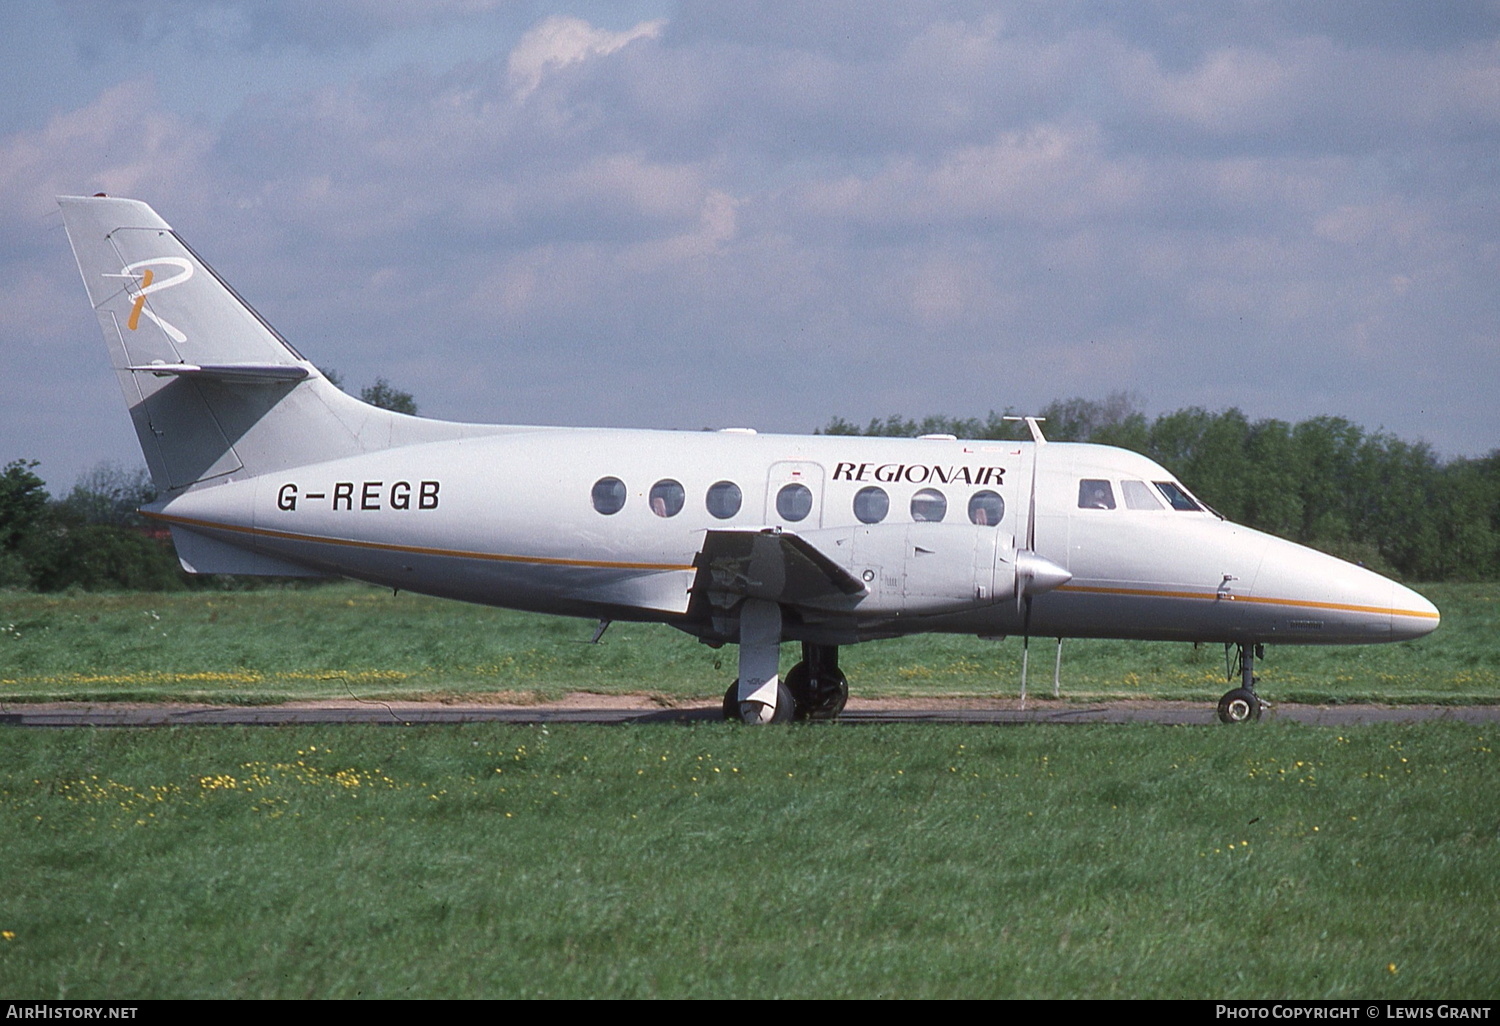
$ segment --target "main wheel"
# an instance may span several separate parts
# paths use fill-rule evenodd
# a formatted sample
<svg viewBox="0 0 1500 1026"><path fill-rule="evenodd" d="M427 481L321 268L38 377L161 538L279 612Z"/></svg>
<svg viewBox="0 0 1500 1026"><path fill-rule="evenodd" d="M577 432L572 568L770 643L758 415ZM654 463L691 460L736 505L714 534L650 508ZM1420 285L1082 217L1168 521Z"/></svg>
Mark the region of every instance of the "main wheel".
<svg viewBox="0 0 1500 1026"><path fill-rule="evenodd" d="M1240 723L1260 719L1262 710L1261 704L1255 693L1247 689L1237 688L1226 693L1219 701L1217 711L1219 719L1226 724Z"/></svg>
<svg viewBox="0 0 1500 1026"><path fill-rule="evenodd" d="M845 707L848 696L847 678L837 668L830 673L826 672L814 680L810 675L807 664L804 660L796 664L786 675L785 684L792 693L796 706L797 719L825 720L836 718Z"/></svg>
<svg viewBox="0 0 1500 1026"><path fill-rule="evenodd" d="M792 721L796 715L796 703L792 694L784 682L778 682L776 709L768 722L774 724L787 723ZM737 678L730 685L725 694L723 702L723 712L725 720L744 722L741 706L738 696L739 682Z"/></svg>

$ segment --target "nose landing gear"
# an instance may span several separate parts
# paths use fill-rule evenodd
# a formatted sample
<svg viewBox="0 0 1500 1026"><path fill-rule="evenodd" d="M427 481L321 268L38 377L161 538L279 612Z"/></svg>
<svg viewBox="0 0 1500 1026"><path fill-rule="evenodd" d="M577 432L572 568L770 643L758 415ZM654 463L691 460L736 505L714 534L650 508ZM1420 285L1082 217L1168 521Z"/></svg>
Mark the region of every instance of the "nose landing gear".
<svg viewBox="0 0 1500 1026"><path fill-rule="evenodd" d="M1259 678L1254 675L1254 663L1257 658L1264 658L1264 646L1260 644L1242 644L1235 645L1236 653L1229 674L1231 681L1237 671L1241 679L1241 686L1229 691L1220 698L1217 708L1217 714L1221 722L1228 724L1259 720L1262 713L1262 704L1254 688ZM1226 662L1229 662L1230 643L1226 643Z"/></svg>

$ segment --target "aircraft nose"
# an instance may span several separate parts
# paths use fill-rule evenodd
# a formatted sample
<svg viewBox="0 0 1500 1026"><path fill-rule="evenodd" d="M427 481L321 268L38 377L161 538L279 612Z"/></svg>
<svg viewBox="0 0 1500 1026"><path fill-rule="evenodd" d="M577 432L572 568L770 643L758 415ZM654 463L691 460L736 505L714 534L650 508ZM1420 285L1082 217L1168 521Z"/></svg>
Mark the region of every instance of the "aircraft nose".
<svg viewBox="0 0 1500 1026"><path fill-rule="evenodd" d="M1291 643L1338 644L1401 641L1419 638L1435 630L1441 620L1437 609L1419 593L1369 570L1279 538L1268 545L1255 582L1254 613L1249 617L1254 632L1268 638L1284 638Z"/></svg>
<svg viewBox="0 0 1500 1026"><path fill-rule="evenodd" d="M1440 625L1441 615L1435 605L1414 590L1394 583L1391 606L1392 640L1411 640L1425 636L1435 630Z"/></svg>

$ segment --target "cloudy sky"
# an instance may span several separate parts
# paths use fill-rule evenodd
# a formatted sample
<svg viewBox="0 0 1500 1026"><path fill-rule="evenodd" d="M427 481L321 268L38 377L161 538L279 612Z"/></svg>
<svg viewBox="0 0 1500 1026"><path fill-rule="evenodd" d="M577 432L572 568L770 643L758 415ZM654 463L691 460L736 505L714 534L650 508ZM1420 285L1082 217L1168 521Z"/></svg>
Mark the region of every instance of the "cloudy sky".
<svg viewBox="0 0 1500 1026"><path fill-rule="evenodd" d="M810 431L831 419L1036 409L1053 398L1135 392L1148 412L1237 406L1253 419L1339 415L1458 456L1500 448L1500 2L1066 2L554 2L506 0L54 0L8 9L0 57L0 343L0 461L31 457L56 493L100 460L141 461L52 197L101 191L147 200L297 347L356 388L381 375L414 393L427 416L500 422Z"/></svg>

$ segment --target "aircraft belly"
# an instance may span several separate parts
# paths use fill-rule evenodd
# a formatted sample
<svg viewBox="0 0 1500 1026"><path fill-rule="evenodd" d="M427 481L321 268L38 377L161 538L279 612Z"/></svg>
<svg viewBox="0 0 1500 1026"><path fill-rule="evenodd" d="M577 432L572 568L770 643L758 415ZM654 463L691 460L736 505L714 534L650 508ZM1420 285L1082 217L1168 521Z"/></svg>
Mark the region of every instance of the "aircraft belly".
<svg viewBox="0 0 1500 1026"><path fill-rule="evenodd" d="M490 604L542 610L590 608L594 606L629 607L656 613L681 615L687 611L693 569L597 565L579 558L553 559L410 545L408 538L402 544L361 541L355 545L345 540L286 539L273 537L260 540L258 550L348 576L402 589Z"/></svg>
<svg viewBox="0 0 1500 1026"><path fill-rule="evenodd" d="M1075 637L1201 641L1238 639L1246 632L1243 604L1205 592L1119 581L1075 580L1034 601L1033 634Z"/></svg>

